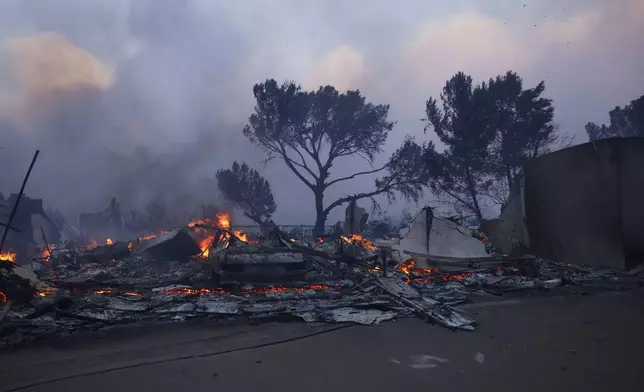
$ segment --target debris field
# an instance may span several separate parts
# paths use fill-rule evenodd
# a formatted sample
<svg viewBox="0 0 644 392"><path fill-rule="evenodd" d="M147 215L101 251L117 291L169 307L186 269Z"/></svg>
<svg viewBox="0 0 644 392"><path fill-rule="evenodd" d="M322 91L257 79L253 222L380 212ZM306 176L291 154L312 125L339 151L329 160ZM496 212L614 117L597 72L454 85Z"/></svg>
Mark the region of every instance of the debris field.
<svg viewBox="0 0 644 392"><path fill-rule="evenodd" d="M288 236L277 228L256 239L250 239L247 233L231 230L229 217L224 214L214 219L203 219L189 223L186 227L150 235L128 242L107 239L103 245L95 243L82 247L77 244L48 245L33 270L17 264L8 256L3 256L0 272L0 346L7 347L38 339L64 336L84 331L92 331L120 324L140 322L179 322L196 318L220 320L240 319L255 323L275 321L375 324L401 317L419 317L429 322L456 330L475 330L476 321L457 308L459 304L512 293L542 294L597 289L623 289L641 285L643 280L631 274L613 270L596 270L528 257L514 258L493 255L488 258L436 261L434 268L419 268L413 258L397 264L384 251L358 235L304 242Z"/></svg>

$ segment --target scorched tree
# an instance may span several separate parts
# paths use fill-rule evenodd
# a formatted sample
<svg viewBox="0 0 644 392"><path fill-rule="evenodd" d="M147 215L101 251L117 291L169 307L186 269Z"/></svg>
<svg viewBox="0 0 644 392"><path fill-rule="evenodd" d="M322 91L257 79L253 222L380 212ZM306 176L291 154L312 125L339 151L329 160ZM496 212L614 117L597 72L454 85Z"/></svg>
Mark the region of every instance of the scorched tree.
<svg viewBox="0 0 644 392"><path fill-rule="evenodd" d="M371 198L382 193L392 198L397 192L408 198L418 198L426 181L422 177L420 159L422 149L408 139L392 156L385 165L374 167L376 155L380 152L394 124L387 120L389 105L374 105L365 99L358 90L339 93L333 86L324 86L315 91L303 91L301 87L293 82L287 82L280 85L272 78L254 86L253 91L256 102L255 109L243 131L250 141L262 147L267 152L267 159L278 158L313 192L316 216L313 235L318 236L324 234L324 226L329 213L335 208L354 199ZM373 191L344 196L327 204L324 199L327 188L373 173L384 173L383 177L376 180ZM373 169L332 177L332 167L342 157L358 157L370 164ZM347 172L345 165L343 173Z"/></svg>
<svg viewBox="0 0 644 392"><path fill-rule="evenodd" d="M272 215L276 211L276 206L270 185L256 170L252 169L245 163L240 164L234 161L231 169L222 169L216 172L218 187L224 196L229 200L249 218L261 225L269 222Z"/></svg>

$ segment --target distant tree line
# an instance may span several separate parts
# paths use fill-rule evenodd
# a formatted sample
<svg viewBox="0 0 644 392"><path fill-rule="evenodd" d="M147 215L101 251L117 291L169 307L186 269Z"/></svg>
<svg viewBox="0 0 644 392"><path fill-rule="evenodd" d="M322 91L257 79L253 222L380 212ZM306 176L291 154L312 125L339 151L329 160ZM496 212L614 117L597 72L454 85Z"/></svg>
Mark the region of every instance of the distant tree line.
<svg viewBox="0 0 644 392"><path fill-rule="evenodd" d="M585 127L588 136L591 141L615 137L644 137L644 95L643 95L622 108L618 106L609 112L609 117L610 121L609 125L603 124L600 126L590 121Z"/></svg>
<svg viewBox="0 0 644 392"><path fill-rule="evenodd" d="M449 203L461 215L470 215L474 222L481 222L485 203L504 204L520 175L521 167L526 161L565 145L567 141L559 132L553 120L554 108L551 100L542 96L545 90L545 83L541 82L533 87L525 87L522 78L511 70L487 81L476 84L470 75L459 72L446 82L439 97L427 99L425 111L425 133L433 132L440 142L437 146L432 140L417 141L408 136L396 151L380 166L374 165L395 123L388 120L389 105L370 103L358 89L341 93L331 86L323 86L314 91L306 91L294 82L279 83L272 79L255 85L253 91L256 105L243 130L245 137L265 151L267 160L278 159L311 191L316 211L314 235L322 235L330 211L353 200L370 199L383 194L391 201L397 197L417 201L428 188L443 201ZM217 172L218 185L222 193L254 220L260 222L268 221L277 207L267 181L245 164L235 162L232 168ZM366 175L376 175L372 190L327 200L326 195L329 188ZM340 166L340 160L347 157L364 160L371 167L366 171L349 171L349 165ZM391 230L396 225L384 218L374 221L368 230L380 233Z"/></svg>

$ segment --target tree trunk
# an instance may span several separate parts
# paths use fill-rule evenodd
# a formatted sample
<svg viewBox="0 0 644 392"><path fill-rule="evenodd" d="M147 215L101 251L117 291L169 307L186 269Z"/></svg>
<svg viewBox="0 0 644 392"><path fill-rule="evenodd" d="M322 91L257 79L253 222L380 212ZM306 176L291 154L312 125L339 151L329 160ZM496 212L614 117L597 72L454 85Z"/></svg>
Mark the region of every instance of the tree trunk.
<svg viewBox="0 0 644 392"><path fill-rule="evenodd" d="M513 176L511 172L511 169L509 165L506 165L506 175L508 184L508 188L511 195L512 192L513 184Z"/></svg>
<svg viewBox="0 0 644 392"><path fill-rule="evenodd" d="M483 219L477 197L476 186L473 177L469 168L468 168L466 172L468 188L470 195L472 199L472 205L475 213L478 220L478 224L480 225Z"/></svg>
<svg viewBox="0 0 644 392"><path fill-rule="evenodd" d="M316 217L315 224L313 231L313 236L316 238L324 235L325 230L325 226L327 214L324 210L323 201L323 190L314 190L315 200Z"/></svg>

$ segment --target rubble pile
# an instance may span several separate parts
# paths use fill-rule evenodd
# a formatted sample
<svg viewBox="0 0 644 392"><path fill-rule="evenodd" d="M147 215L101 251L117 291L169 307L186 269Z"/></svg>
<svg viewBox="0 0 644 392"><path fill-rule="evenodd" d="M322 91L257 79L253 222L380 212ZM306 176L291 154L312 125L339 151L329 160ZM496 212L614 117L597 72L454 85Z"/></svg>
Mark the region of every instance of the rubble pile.
<svg viewBox="0 0 644 392"><path fill-rule="evenodd" d="M147 235L132 241L106 241L85 246L66 244L48 245L33 271L6 256L0 270L0 346L10 346L45 337L55 337L127 323L142 322L182 321L197 318L226 319L237 318L253 322L302 320L306 322L347 322L370 325L405 316L416 316L452 329L473 330L477 323L455 307L465 302L513 292L550 292L567 287L623 288L642 284L642 279L615 271L590 269L524 257L512 259L501 257L476 260L449 261L431 268L419 268L413 258L397 265L384 252L358 234L310 243L291 238L276 229L261 238L252 239L245 233L231 229L229 216L223 215L195 221L180 229Z"/></svg>

